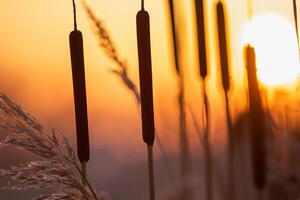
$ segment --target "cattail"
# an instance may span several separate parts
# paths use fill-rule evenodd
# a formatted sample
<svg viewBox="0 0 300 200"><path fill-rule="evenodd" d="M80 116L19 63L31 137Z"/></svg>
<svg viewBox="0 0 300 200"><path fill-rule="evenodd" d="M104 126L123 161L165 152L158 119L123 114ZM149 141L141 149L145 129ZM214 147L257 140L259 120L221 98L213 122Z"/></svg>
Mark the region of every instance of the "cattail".
<svg viewBox="0 0 300 200"><path fill-rule="evenodd" d="M137 13L137 35L138 47L139 65L140 85L141 95L142 119L143 139L145 143L151 146L153 145L155 137L154 119L153 102L152 76L151 55L150 37L150 33L149 16L148 12L143 9Z"/></svg>
<svg viewBox="0 0 300 200"><path fill-rule="evenodd" d="M153 147L155 136L154 116L153 101L152 76L151 52L150 35L150 23L149 16L148 12L144 10L144 0L142 0L142 8L137 14L136 20L137 24L137 38L138 46L139 68L140 87L141 95L141 103L142 121L142 125L143 141L147 144L148 148L148 158L149 180L149 190L150 200L155 200L154 184L153 163Z"/></svg>
<svg viewBox="0 0 300 200"><path fill-rule="evenodd" d="M219 52L221 69L222 79L222 84L224 91L225 95L226 113L227 124L228 134L228 169L228 200L234 200L235 198L235 184L234 161L234 132L231 118L230 113L230 108L229 103L228 92L230 88L229 67L227 48L227 41L226 30L225 15L224 8L223 4L219 1L217 4L217 22L218 28L217 26L219 41Z"/></svg>
<svg viewBox="0 0 300 200"><path fill-rule="evenodd" d="M174 4L173 0L168 0L169 9L171 20L172 35L173 43L174 54L175 64L175 68L178 75L180 75L179 59L178 44L178 40L176 32L175 19Z"/></svg>
<svg viewBox="0 0 300 200"><path fill-rule="evenodd" d="M196 11L197 27L198 45L198 52L200 67L200 74L203 80L204 79L205 79L207 75L207 58L206 51L205 32L205 26L204 7L204 0L195 0Z"/></svg>
<svg viewBox="0 0 300 200"><path fill-rule="evenodd" d="M258 83L256 72L256 63L255 52L254 48L248 45L245 50L246 58L246 66L248 79L249 101L249 106L251 138L252 154L253 165L254 175L254 181L256 188L261 190L265 187L266 183L266 160L265 139L266 133L264 119L264 114Z"/></svg>
<svg viewBox="0 0 300 200"><path fill-rule="evenodd" d="M206 48L205 19L204 4L204 0L195 0L197 27L198 51L199 68L200 70L200 75L202 80L203 90L203 101L204 113L205 121L204 119L205 124L203 145L205 162L205 175L206 195L206 199L209 200L213 199L213 186L212 157L210 141L210 120L209 103L206 90L206 83L205 79L207 76L208 71L207 68L207 57Z"/></svg>
<svg viewBox="0 0 300 200"><path fill-rule="evenodd" d="M225 20L224 8L223 4L219 1L217 4L217 23L218 27L219 47L219 51L221 70L222 78L222 82L223 88L226 92L228 91L230 87L229 70L227 47L226 27Z"/></svg>
<svg viewBox="0 0 300 200"><path fill-rule="evenodd" d="M73 0L74 16L74 30L70 34L69 38L70 44L71 58L73 81L73 86L75 106L76 125L77 137L77 151L79 159L82 165L82 170L85 175L85 166L89 159L89 133L88 128L87 105L86 94L85 73L84 64L83 41L82 34L77 28L76 17L75 0Z"/></svg>
<svg viewBox="0 0 300 200"><path fill-rule="evenodd" d="M177 28L176 30L175 11L174 0L168 0L168 5L171 22L172 33L173 45L173 50L175 62L175 69L177 73L178 77L178 84L179 88L178 97L179 119L179 134L180 140L179 138L180 144L180 161L181 181L180 179L181 185L181 189L179 194L179 198L184 198L188 200L192 194L192 189L187 180L188 175L189 177L189 172L191 168L190 153L188 140L186 120L185 103L185 92L184 71L180 63L180 53L179 32Z"/></svg>

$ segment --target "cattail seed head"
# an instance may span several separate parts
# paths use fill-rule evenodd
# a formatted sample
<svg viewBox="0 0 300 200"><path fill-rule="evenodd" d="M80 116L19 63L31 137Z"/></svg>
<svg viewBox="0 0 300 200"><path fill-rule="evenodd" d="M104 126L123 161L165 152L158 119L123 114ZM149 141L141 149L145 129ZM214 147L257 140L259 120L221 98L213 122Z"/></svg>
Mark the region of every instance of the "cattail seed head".
<svg viewBox="0 0 300 200"><path fill-rule="evenodd" d="M230 88L229 67L228 59L227 44L226 27L225 16L224 7L222 3L218 1L217 6L217 26L219 42L219 49L220 63L221 67L222 81L223 89L227 92Z"/></svg>
<svg viewBox="0 0 300 200"><path fill-rule="evenodd" d="M82 162L87 162L89 159L89 134L88 129L87 106L86 94L85 75L84 64L83 41L82 34L79 30L75 30L70 33L69 39L70 43L71 57L72 70L73 80L73 86L75 106L76 125L77 137L77 148L79 160Z"/></svg>
<svg viewBox="0 0 300 200"><path fill-rule="evenodd" d="M142 125L143 139L145 143L151 146L153 145L155 137L154 115L153 104L153 99L152 76L151 52L150 35L150 23L148 11L142 10L138 12L136 19L137 23L137 38L138 46L139 68L140 87L141 93L141 101L142 121Z"/></svg>
<svg viewBox="0 0 300 200"><path fill-rule="evenodd" d="M197 25L198 46L198 52L200 68L200 74L203 79L205 79L207 75L207 57L206 52L205 33L205 25L204 6L204 0L195 0L196 13Z"/></svg>
<svg viewBox="0 0 300 200"><path fill-rule="evenodd" d="M180 75L181 71L180 73L179 60L178 42L178 38L176 30L175 19L174 3L173 0L168 0L169 12L170 12L171 24L172 31L173 47L175 63L175 69L178 75Z"/></svg>

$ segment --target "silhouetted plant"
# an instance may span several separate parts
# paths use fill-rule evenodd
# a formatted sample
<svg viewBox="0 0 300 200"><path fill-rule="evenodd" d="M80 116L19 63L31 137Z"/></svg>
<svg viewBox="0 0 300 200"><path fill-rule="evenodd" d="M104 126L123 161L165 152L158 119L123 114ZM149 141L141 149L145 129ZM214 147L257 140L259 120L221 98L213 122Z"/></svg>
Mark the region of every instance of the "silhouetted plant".
<svg viewBox="0 0 300 200"><path fill-rule="evenodd" d="M142 129L143 141L147 144L148 154L149 183L149 192L150 200L154 200L155 198L154 178L153 161L153 146L155 139L154 111L153 104L153 92L152 69L151 47L150 26L150 17L148 13L144 7L144 0L141 0L141 10L137 13L136 17L137 39L139 67L140 92L141 96L141 107L142 125Z"/></svg>
<svg viewBox="0 0 300 200"><path fill-rule="evenodd" d="M226 23L224 7L223 2L219 1L216 6L217 16L217 28L218 34L220 63L221 69L222 84L224 92L226 108L227 129L228 131L228 175L228 200L235 200L235 187L234 164L234 136L233 138L234 133L230 114L230 110L228 93L230 89L229 65L227 44Z"/></svg>
<svg viewBox="0 0 300 200"><path fill-rule="evenodd" d="M6 189L17 190L40 189L54 189L54 192L46 195L42 195L35 199L40 200L62 200L60 199L73 200L81 199L88 200L97 200L98 198L94 190L86 178L86 185L80 180L84 178L83 173L79 166L80 166L72 146L66 137L58 138L54 131L50 134L45 133L41 124L29 114L24 112L21 107L12 102L8 97L1 93L0 94L0 129L9 134L1 144L1 147L8 146L14 146L28 151L40 157L42 160L24 163L18 166L13 166L8 169L0 169L0 176L8 177L13 181L3 188Z"/></svg>
<svg viewBox="0 0 300 200"><path fill-rule="evenodd" d="M77 152L79 160L80 160L83 173L83 182L85 181L86 165L89 159L89 132L88 127L87 104L86 93L85 72L84 61L83 42L82 33L77 29L76 12L75 0L72 0L73 5L74 21L74 30L70 33L69 37L71 58L72 70L73 84L73 88L75 107L76 126L77 140Z"/></svg>
<svg viewBox="0 0 300 200"><path fill-rule="evenodd" d="M203 92L203 100L204 114L202 115L204 119L203 121L204 129L202 138L202 142L204 153L205 163L205 173L206 199L209 200L213 199L213 169L212 153L210 141L210 116L209 103L206 90L206 78L208 73L207 60L206 44L205 21L205 7L204 0L195 0L196 17L197 27L198 54L199 69L201 80Z"/></svg>
<svg viewBox="0 0 300 200"><path fill-rule="evenodd" d="M172 47L174 57L175 65L175 70L177 74L178 78L178 84L179 90L178 97L179 119L179 129L180 153L180 159L181 164L180 168L181 172L181 190L179 195L179 199L190 199L193 193L188 179L191 172L191 158L188 139L187 130L186 118L185 99L185 91L184 72L183 68L180 64L180 53L179 34L179 30L176 26L175 13L175 6L173 0L168 0L168 6L171 25L172 34L173 48Z"/></svg>
<svg viewBox="0 0 300 200"><path fill-rule="evenodd" d="M100 42L100 46L104 51L109 58L115 63L117 68L111 70L111 72L117 75L122 81L122 82L128 90L130 92L134 95L138 108L140 107L141 101L140 93L137 86L134 82L129 76L127 63L120 57L113 41L110 35L108 30L105 26L102 20L97 17L92 10L85 1L82 1L83 6L89 18L93 24L96 29L96 35ZM155 134L157 143L161 154L167 168L168 174L170 179L176 188L177 188L175 177L168 157L167 152L160 138L159 134L156 129Z"/></svg>
<svg viewBox="0 0 300 200"><path fill-rule="evenodd" d="M249 110L251 130L251 135L252 155L253 163L254 177L255 187L259 190L263 190L266 185L266 151L265 142L266 132L264 112L262 104L256 72L256 61L255 52L254 48L249 45L245 47L246 65L248 81L249 101Z"/></svg>

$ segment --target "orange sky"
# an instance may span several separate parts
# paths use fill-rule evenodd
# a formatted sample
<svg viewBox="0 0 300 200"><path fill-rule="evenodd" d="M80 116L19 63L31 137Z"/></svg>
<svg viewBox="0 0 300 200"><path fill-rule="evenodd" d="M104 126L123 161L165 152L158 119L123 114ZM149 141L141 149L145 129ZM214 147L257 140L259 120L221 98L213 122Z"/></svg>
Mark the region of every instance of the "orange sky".
<svg viewBox="0 0 300 200"><path fill-rule="evenodd" d="M69 54L68 36L72 28L72 13L71 0L28 0L24 1L16 0L1 0L0 5L1 9L0 16L0 66L1 70L0 79L0 91L4 92L25 108L49 127L58 127L59 131L71 134L74 130L73 104L71 70ZM109 73L109 69L113 68L114 64L105 55L99 47L90 22L80 4L78 10L78 17L79 29L83 32L84 40L87 84L91 137L98 139L92 145L108 146L121 148L126 146L136 150L137 144L141 144L139 118L133 98L122 85L119 79ZM170 141L177 142L177 135L168 133L176 130L177 125L176 94L176 80L168 47L170 43L168 26L166 26L165 6L163 0L146 0L146 8L150 12L151 20L154 88L155 98L156 124L159 131L164 135L168 135ZM101 17L109 30L122 58L127 59L130 69L130 75L137 84L137 53L135 33L135 16L139 6L140 0L87 0L86 2L93 8L97 16ZM181 42L186 53L181 62L187 67L185 72L188 87L187 94L187 102L193 106L196 112L200 113L201 91L193 47L192 30L191 0L185 1L178 1L177 7L183 17L180 19L182 27L182 35L186 38ZM244 108L244 106L236 104L245 93L240 94L243 80L241 52L239 46L242 30L247 17L246 1L238 0L227 0L228 10L228 17L231 30L230 34L231 46L231 65L236 73L232 78L235 82L234 86L237 92L233 93L232 109L235 113ZM292 22L292 1L272 0L255 0L254 5L254 14L272 13L280 15ZM209 94L213 105L212 112L223 109L222 98L219 87L215 85L215 76L212 76L209 81L210 89ZM208 43L210 50L214 50L216 42L213 30L214 23L213 0L207 0L207 23L209 32ZM216 55L211 52L209 63L211 67L210 74L216 74ZM217 125L223 116L214 116ZM220 126L214 126L216 130L212 131L217 132ZM118 138L113 134L118 134Z"/></svg>

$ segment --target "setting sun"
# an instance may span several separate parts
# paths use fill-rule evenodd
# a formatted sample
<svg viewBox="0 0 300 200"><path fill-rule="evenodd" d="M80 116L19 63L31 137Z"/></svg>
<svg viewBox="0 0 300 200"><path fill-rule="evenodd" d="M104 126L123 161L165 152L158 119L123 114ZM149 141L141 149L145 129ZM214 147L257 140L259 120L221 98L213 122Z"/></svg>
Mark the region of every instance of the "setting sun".
<svg viewBox="0 0 300 200"><path fill-rule="evenodd" d="M299 76L300 72L297 41L294 27L291 22L280 16L272 14L266 14L254 16L250 23L247 23L244 29L242 39L242 43L243 47L247 43L251 43L255 47L257 59L257 65L258 77L262 83L271 86L293 83Z"/></svg>

